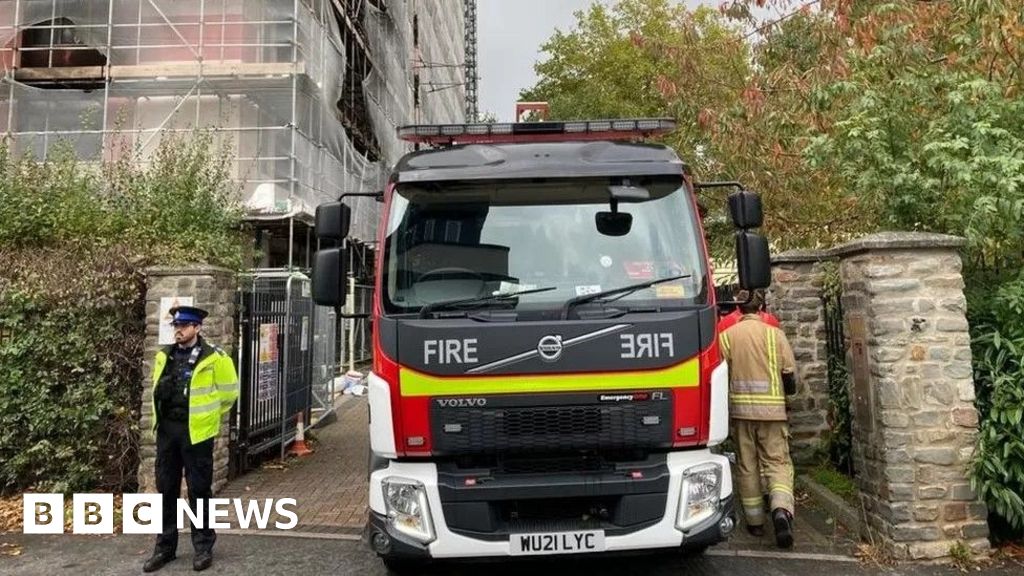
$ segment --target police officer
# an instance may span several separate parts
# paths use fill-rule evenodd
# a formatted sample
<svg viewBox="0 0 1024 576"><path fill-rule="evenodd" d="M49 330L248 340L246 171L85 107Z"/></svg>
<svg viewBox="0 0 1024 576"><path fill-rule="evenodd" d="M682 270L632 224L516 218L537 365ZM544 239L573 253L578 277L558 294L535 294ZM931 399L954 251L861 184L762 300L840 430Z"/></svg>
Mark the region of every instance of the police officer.
<svg viewBox="0 0 1024 576"><path fill-rule="evenodd" d="M154 554L144 563L144 572L156 571L175 558L178 540L176 503L181 491L182 469L188 486L188 500L194 514L203 519L203 528L191 527L191 538L195 551L193 570L203 571L212 564L212 550L216 537L213 529L209 528L209 500L212 496L214 439L218 434L222 415L228 412L238 395L238 380L233 362L226 353L200 336L200 328L208 312L197 307L180 306L171 309L175 343L157 352L152 376L153 386L154 427L157 447L155 471L157 486L163 498L162 533L157 537Z"/></svg>
<svg viewBox="0 0 1024 576"><path fill-rule="evenodd" d="M776 542L779 547L788 548L793 544L792 523L794 511L793 484L793 468L789 450L789 433L784 395L794 394L796 388L794 355L785 335L781 330L762 321L757 314L764 302L763 292L742 292L737 299L747 303L739 305L742 316L738 322L720 334L720 350L729 367L731 432L737 455L736 478L748 529L755 536L763 536L765 518L761 485L761 472L767 477L772 521L775 529Z"/></svg>

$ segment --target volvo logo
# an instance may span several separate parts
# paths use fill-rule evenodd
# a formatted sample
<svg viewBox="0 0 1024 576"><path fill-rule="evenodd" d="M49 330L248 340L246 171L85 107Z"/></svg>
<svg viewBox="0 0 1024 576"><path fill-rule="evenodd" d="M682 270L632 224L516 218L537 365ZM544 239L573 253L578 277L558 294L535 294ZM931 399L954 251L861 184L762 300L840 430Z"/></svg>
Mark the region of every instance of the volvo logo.
<svg viewBox="0 0 1024 576"><path fill-rule="evenodd" d="M560 357L563 350L562 337L559 335L547 335L540 339L537 346L537 351L542 360L549 362L557 361Z"/></svg>
<svg viewBox="0 0 1024 576"><path fill-rule="evenodd" d="M461 408L470 407L483 407L487 405L487 398L439 398L435 400L440 407L452 408L457 407Z"/></svg>

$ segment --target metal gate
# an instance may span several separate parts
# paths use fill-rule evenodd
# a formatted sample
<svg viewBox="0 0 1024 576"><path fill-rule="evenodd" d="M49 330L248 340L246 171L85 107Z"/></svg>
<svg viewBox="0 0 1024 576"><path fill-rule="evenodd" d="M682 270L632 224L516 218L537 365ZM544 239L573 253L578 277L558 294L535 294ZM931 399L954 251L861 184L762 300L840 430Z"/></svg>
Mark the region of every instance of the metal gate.
<svg viewBox="0 0 1024 576"><path fill-rule="evenodd" d="M333 382L335 374L335 344L336 320L332 312L317 306L312 302L310 280L304 274L279 270L260 270L242 278L237 296L238 328L237 364L239 368L240 396L232 414L230 469L232 477L245 472L255 460L276 449L283 459L287 445L294 439L299 416L308 425L316 407L321 412L333 403Z"/></svg>
<svg viewBox="0 0 1024 576"><path fill-rule="evenodd" d="M827 360L827 377L829 397L829 419L831 426L831 436L829 446L829 455L831 462L836 469L848 475L853 475L852 448L852 433L848 375L843 310L840 290L836 286L826 292L822 299L824 311Z"/></svg>

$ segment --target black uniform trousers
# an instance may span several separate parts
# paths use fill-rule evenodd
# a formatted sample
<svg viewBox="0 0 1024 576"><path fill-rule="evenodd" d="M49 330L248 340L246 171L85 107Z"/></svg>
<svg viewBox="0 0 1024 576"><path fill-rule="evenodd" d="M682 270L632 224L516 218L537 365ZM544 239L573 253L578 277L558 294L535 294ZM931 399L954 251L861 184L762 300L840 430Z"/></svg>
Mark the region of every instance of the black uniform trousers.
<svg viewBox="0 0 1024 576"><path fill-rule="evenodd" d="M178 539L177 518L177 500L180 495L183 468L188 490L188 500L193 513L202 518L204 527L198 530L191 521L191 539L196 552L211 551L216 539L215 531L210 527L209 500L212 496L214 438L192 445L190 441L187 423L164 419L159 421L156 438L157 442L155 471L157 487L162 496L163 508L162 533L157 536L156 552L176 553ZM198 515L197 500L202 500L202 516Z"/></svg>

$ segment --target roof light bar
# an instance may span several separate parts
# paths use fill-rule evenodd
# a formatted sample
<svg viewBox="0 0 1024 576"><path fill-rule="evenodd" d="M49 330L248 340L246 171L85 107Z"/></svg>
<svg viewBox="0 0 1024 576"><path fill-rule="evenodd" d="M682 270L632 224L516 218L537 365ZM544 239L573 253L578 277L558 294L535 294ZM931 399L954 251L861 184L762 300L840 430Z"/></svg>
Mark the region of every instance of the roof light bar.
<svg viewBox="0 0 1024 576"><path fill-rule="evenodd" d="M577 141L584 140L638 140L673 131L676 127L675 121L667 118L644 118L638 119L596 120L584 121L550 122L446 124L442 125L415 125L403 126L398 129L398 137L404 141L437 146L446 146L455 144Z"/></svg>

